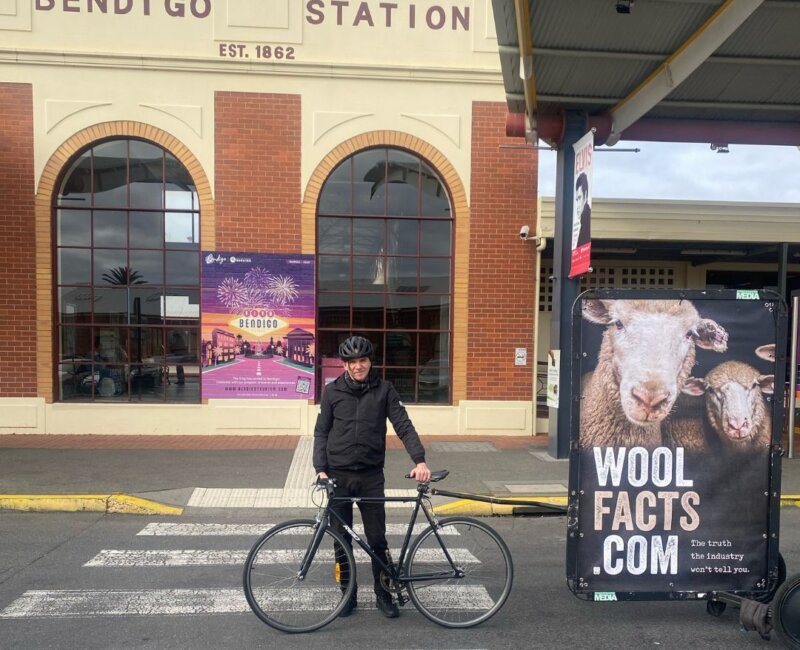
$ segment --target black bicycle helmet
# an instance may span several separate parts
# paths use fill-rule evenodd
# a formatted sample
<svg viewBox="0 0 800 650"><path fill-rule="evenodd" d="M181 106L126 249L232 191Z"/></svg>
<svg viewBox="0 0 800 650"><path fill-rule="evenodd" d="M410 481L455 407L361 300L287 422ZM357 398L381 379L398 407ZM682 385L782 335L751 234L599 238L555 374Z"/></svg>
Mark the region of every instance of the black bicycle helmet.
<svg viewBox="0 0 800 650"><path fill-rule="evenodd" d="M344 361L352 360L364 357L371 358L373 353L373 346L369 340L360 336L351 336L340 344L338 354L339 358Z"/></svg>

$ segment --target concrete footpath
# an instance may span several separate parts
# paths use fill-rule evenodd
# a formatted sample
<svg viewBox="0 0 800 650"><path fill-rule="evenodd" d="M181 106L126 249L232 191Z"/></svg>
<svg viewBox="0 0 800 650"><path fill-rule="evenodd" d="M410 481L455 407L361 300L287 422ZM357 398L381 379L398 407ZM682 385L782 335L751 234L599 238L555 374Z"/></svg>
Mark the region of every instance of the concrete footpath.
<svg viewBox="0 0 800 650"><path fill-rule="evenodd" d="M293 436L157 436L13 435L0 435L0 510L61 511L98 511L138 514L195 514L222 509L280 508L290 510L315 507L310 498L314 474L311 465L312 438ZM549 457L546 437L465 436L422 436L432 470L448 469L451 475L435 486L444 490L518 500L533 500L566 505L569 462ZM414 482L403 477L413 466L398 438L387 437L386 487L388 496L414 494ZM438 514L511 514L514 506L440 497L433 498ZM781 500L784 505L800 506L800 459L783 458Z"/></svg>

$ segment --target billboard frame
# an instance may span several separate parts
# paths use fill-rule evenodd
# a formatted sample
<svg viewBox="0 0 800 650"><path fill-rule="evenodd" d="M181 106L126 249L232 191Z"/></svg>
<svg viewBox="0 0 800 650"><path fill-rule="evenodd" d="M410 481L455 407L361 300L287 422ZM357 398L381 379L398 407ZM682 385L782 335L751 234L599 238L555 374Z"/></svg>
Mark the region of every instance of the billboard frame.
<svg viewBox="0 0 800 650"><path fill-rule="evenodd" d="M717 593L728 593L745 598L763 599L771 597L779 585L779 560L780 487L784 407L783 390L786 372L786 355L785 344L788 327L788 310L785 302L776 292L765 290L740 291L734 290L608 289L595 289L581 293L573 304L571 314L571 343L573 354L569 364L569 378L574 389L572 404L562 404L562 413L569 416L570 444L569 489L568 498L566 568L568 586L576 597L588 600L616 601L713 599ZM716 589L712 586L699 590L673 589L656 591L645 589L641 591L596 591L577 573L579 540L583 535L580 530L581 471L579 438L580 432L582 361L587 355L582 351L583 303L585 299L614 300L687 300L691 301L728 300L757 300L775 304L775 344L774 375L776 383L775 396L768 404L772 418L771 443L769 447L767 530L764 534L767 562L766 588L762 591L729 590L723 587Z"/></svg>

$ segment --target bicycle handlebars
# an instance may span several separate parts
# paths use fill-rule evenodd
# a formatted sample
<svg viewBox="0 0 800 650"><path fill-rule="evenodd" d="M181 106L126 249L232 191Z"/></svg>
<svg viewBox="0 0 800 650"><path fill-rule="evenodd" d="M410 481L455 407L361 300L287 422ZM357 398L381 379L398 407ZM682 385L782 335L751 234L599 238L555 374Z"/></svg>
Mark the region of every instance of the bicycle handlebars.
<svg viewBox="0 0 800 650"><path fill-rule="evenodd" d="M329 498L333 497L336 485L336 480L330 477L324 478L317 477L314 486L315 490L325 490ZM431 473L431 477L428 482L424 484L420 483L420 485L427 485L430 483L437 482L446 478L449 474L449 470L440 470ZM405 479L410 479L414 478L410 474L405 474Z"/></svg>

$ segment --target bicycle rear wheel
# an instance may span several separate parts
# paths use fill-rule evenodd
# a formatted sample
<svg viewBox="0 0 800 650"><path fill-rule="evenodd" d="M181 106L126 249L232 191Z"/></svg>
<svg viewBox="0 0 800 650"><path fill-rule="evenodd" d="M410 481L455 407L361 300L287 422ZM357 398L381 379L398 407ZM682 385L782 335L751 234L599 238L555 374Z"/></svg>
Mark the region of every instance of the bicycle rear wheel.
<svg viewBox="0 0 800 650"><path fill-rule="evenodd" d="M446 538L455 546L446 549L462 576L456 576L432 527L427 528L414 541L409 551L406 574L411 580L408 584L409 594L415 606L429 620L448 628L465 628L483 623L500 610L509 595L513 580L513 565L510 553L502 538L489 526L477 520L465 517L453 517L440 520L439 532L454 536ZM439 573L442 577L424 581L423 576Z"/></svg>
<svg viewBox="0 0 800 650"><path fill-rule="evenodd" d="M320 628L334 620L344 607L355 587L356 572L352 551L336 531L327 527L303 581L298 578L301 564L314 538L316 521L312 520L293 520L278 525L266 532L252 547L245 562L243 577L244 592L248 603L256 615L265 623L276 629L291 633L309 632ZM342 560L337 564L336 556L337 546Z"/></svg>

